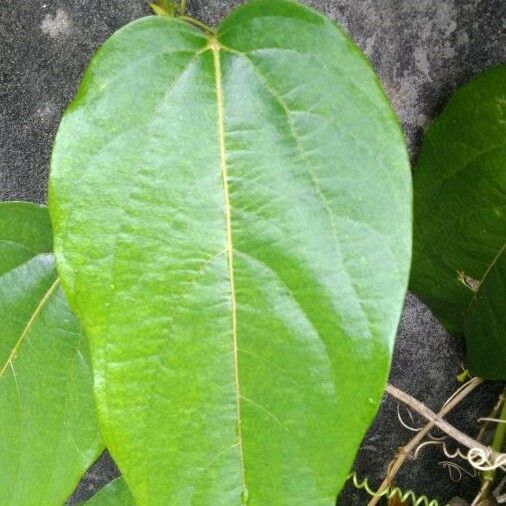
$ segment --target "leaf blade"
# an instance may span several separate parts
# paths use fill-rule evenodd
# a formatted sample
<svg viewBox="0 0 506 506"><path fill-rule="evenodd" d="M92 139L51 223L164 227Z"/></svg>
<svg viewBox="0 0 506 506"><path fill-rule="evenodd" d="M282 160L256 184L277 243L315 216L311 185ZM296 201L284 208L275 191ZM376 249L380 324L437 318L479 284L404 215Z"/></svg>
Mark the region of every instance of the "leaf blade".
<svg viewBox="0 0 506 506"><path fill-rule="evenodd" d="M143 20L122 30L103 47L62 125L54 152L50 196L59 266L70 299L83 320L92 343L102 421L108 445L139 505L151 502L236 504L250 500L263 504L331 504L345 477L360 439L376 409L388 369L392 341L406 285L410 245L410 200L408 163L400 131L373 73L356 48L333 24L314 12L289 2L256 2L238 9L220 28L217 39L199 38L194 29L176 20ZM100 77L109 75L108 58L135 52L140 36L148 31L184 52L149 70L149 78L134 79L135 54L131 54L112 108ZM282 22L287 55L277 59L266 53L272 37L270 19L274 13ZM125 105L140 94L139 117L104 127L88 118L122 115ZM303 66L313 79L298 98L307 114L298 115L285 91L272 86L300 87ZM247 56L239 34L251 34L248 19L255 19L258 54ZM355 107L368 118L370 129L362 138L369 151L356 140L364 126L349 116ZM342 388L361 366L370 387ZM79 153L98 153L97 136L107 143L99 163L85 161ZM70 159L74 167L87 165L86 183L72 184ZM338 106L330 90L315 94L321 78L340 88ZM146 61L160 61L159 49L145 39ZM348 65L362 81L338 79ZM394 202L385 206L374 196L387 190ZM143 138L143 145L122 142L133 127L132 139ZM169 90L160 98L147 91L158 87ZM340 68L329 63L336 54L343 55ZM305 145L309 136L323 155ZM339 439L336 426L346 431L347 437ZM94 251L91 261L78 251ZM164 427L163 443L155 427ZM136 312L125 310L135 300ZM348 168L344 152L354 161ZM262 459L269 458L269 475ZM342 218L343 201L349 214ZM146 123L142 106L150 112ZM399 227L391 228L392 215Z"/></svg>
<svg viewBox="0 0 506 506"><path fill-rule="evenodd" d="M470 306L477 310L475 299L480 298L481 284L494 265L506 243L506 220L504 215L506 179L505 165L506 155L504 118L506 114L504 99L506 92L506 66L501 65L485 72L457 91L441 115L428 130L414 177L415 213L415 232L413 265L411 287L429 306L451 333L463 335L465 331ZM476 336L465 336L474 342L468 358L472 364L476 363L473 356L479 345L488 353L492 365L497 358L482 331ZM478 370L487 377L486 367L481 366ZM483 308L484 298L478 306Z"/></svg>
<svg viewBox="0 0 506 506"><path fill-rule="evenodd" d="M466 347L470 370L476 375L494 380L503 380L505 376L506 336L505 332L506 326L505 315L506 259L505 248L503 248L489 269L471 303L464 324L464 328L466 339Z"/></svg>
<svg viewBox="0 0 506 506"><path fill-rule="evenodd" d="M53 256L48 252L51 248L51 232L47 208L26 203L1 203L0 207L1 241L14 245L8 253L16 257L16 249L30 253L31 258L25 257L21 264L4 259L12 267L0 275L0 332L1 336L0 405L0 459L2 470L0 481L0 502L7 504L24 504L29 505L63 503L70 494L84 471L93 461L102 447L95 416L89 362L78 355L84 350L79 333L79 325L67 304L57 281ZM63 378L66 382L62 389Z"/></svg>

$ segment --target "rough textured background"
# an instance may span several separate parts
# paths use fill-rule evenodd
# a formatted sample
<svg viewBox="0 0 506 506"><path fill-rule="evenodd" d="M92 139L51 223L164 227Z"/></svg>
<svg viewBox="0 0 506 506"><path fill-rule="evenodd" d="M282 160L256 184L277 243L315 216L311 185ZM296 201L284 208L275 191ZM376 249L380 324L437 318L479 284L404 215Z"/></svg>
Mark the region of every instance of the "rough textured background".
<svg viewBox="0 0 506 506"><path fill-rule="evenodd" d="M0 200L22 200L45 201L50 148L63 109L74 93L85 64L99 45L115 30L130 20L150 12L143 0L41 0L29 2L25 0L3 0L0 9ZM402 122L413 158L417 155L423 129L445 104L454 89L488 67L505 61L506 1L496 0L305 0L307 4L319 9L340 23L371 59ZM414 296L408 296L396 346L391 382L437 409L458 385L455 379L462 360L462 350L459 342L447 335L430 313ZM379 483L397 447L413 436L398 423L395 402L386 398L376 421L365 440L355 465L362 476L368 476L373 483ZM440 451L433 447L423 451L418 460L408 463L399 475L398 483L444 501L455 495L471 498L479 482L466 477L457 485L451 481L447 472L439 463L443 458ZM460 428L474 435L477 430L476 419L489 411L498 391L497 385L486 385L449 418ZM88 497L117 472L106 454L90 471L68 504L74 504ZM190 14L213 25L241 0L190 0ZM344 505L365 505L368 498L348 487L338 503Z"/></svg>

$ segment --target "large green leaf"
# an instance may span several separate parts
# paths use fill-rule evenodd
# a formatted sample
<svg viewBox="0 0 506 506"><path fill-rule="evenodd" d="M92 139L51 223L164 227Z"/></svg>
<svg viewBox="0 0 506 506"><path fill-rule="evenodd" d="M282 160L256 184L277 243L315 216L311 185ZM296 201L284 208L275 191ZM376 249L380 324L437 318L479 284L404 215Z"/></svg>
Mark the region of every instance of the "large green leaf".
<svg viewBox="0 0 506 506"><path fill-rule="evenodd" d="M18 202L0 204L0 504L31 506L63 504L86 469L93 461L102 449L93 400L92 379L87 344L58 284L52 252L51 229L47 209L38 205Z"/></svg>
<svg viewBox="0 0 506 506"><path fill-rule="evenodd" d="M131 494L126 484L124 479L121 477L114 480L103 488L92 498L81 505L89 506L135 506L135 503Z"/></svg>
<svg viewBox="0 0 506 506"><path fill-rule="evenodd" d="M139 505L330 505L345 479L361 438L377 409L387 375L393 341L407 283L410 255L411 203L409 166L401 132L373 71L351 41L328 19L311 10L283 0L256 0L237 9L221 25L216 36L209 37L179 19L147 17L125 27L109 39L90 64L79 91L62 122L53 153L50 198L60 276L91 340L100 415L106 441Z"/></svg>
<svg viewBox="0 0 506 506"><path fill-rule="evenodd" d="M490 334L506 313L506 278L502 277L504 270L494 265L500 260L506 243L506 64L486 72L457 91L441 115L431 126L426 135L414 179L415 209L415 232L413 265L411 287L432 309L451 332L463 335L466 325L470 364L473 372L485 377L506 377L506 342L503 329L497 336ZM474 313L473 324L465 324L470 310ZM487 322L487 312L494 321ZM488 274L494 275L489 285Z"/></svg>

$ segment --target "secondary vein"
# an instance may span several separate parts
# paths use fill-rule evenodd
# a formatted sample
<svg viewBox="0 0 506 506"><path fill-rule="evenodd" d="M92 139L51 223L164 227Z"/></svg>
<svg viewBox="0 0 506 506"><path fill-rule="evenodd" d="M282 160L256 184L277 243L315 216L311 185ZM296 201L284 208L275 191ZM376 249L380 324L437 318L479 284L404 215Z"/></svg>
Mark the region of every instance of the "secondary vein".
<svg viewBox="0 0 506 506"><path fill-rule="evenodd" d="M15 345L11 351L7 360L4 365L0 371L0 377L2 376L9 365L12 364L12 361L18 351L21 344L30 331L37 318L45 305L55 290L60 280L56 279L46 292L35 309L29 320L23 330Z"/></svg>

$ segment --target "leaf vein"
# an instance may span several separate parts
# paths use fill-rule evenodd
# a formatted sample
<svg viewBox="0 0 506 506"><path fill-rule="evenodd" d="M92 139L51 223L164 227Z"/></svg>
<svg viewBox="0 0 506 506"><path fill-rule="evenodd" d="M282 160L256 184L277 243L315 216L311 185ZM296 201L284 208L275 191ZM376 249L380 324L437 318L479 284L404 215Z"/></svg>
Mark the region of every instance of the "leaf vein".
<svg viewBox="0 0 506 506"><path fill-rule="evenodd" d="M245 53L237 53L245 59L250 65L254 73L274 100L278 103L285 115L290 134L295 144L299 158L305 167L308 175L313 185L316 194L320 200L328 217L336 250L344 265L346 262L343 253L339 244L337 229L334 216L327 198L324 193L318 180L315 175L307 158L298 133L291 117L291 112L283 97L281 97L277 91L273 89L267 79L260 71L253 61ZM345 268L343 271L346 275L348 279L348 284L354 294L355 299L364 319L367 323L367 328L371 334L371 329L368 315L363 306L362 301L357 289Z"/></svg>
<svg viewBox="0 0 506 506"><path fill-rule="evenodd" d="M35 309L23 330L20 336L16 342L4 365L0 370L0 378L2 377L6 370L9 365L11 365L14 371L13 365L13 361L23 341L29 333L33 326L37 318L40 314L42 310L59 284L59 280L57 278L46 292Z"/></svg>
<svg viewBox="0 0 506 506"><path fill-rule="evenodd" d="M232 315L233 358L234 364L234 376L236 395L237 427L237 432L240 454L241 477L243 489L243 497L247 496L247 491L245 471L241 421L239 365L238 352L237 321L237 306L235 290L235 277L234 272L233 247L231 217L231 207L228 183L228 175L226 158L225 137L224 112L220 47L219 43L214 39L210 39L209 46L212 51L215 70L215 79L217 102L217 116L219 140L220 163L224 194L227 250L227 254L231 297Z"/></svg>

